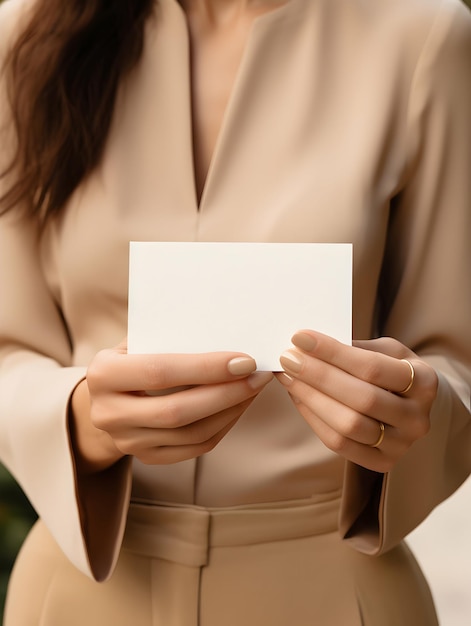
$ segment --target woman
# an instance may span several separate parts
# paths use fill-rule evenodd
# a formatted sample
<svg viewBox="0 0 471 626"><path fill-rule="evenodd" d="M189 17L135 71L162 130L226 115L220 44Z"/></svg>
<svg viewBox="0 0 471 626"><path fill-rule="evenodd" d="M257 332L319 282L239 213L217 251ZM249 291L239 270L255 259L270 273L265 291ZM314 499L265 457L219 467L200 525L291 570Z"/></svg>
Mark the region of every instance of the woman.
<svg viewBox="0 0 471 626"><path fill-rule="evenodd" d="M471 291L470 272L471 18L459 0L202 2L167 0L106 3L8 0L0 11L2 53L6 61L2 102L5 142L1 230L1 459L15 475L41 516L20 553L10 584L5 626L30 624L145 625L356 624L429 626L437 622L428 586L402 539L460 485L470 471ZM345 346L311 329L298 330L281 358L282 374L258 373L252 356L238 353L127 355L125 345L128 244L130 240L354 242L353 346Z"/></svg>

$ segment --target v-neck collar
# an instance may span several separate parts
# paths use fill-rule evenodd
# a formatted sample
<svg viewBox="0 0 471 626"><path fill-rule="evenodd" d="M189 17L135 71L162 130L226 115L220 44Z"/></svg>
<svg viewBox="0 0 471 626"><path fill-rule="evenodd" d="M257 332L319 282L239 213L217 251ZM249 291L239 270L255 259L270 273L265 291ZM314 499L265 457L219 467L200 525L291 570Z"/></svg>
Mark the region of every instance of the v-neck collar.
<svg viewBox="0 0 471 626"><path fill-rule="evenodd" d="M253 54L257 46L259 32L272 21L278 19L285 13L293 9L293 5L297 5L297 0L288 0L273 10L256 17L252 23L226 106L219 131L204 182L200 199L197 192L194 141L193 134L194 118L192 108L191 77L190 40L185 12L177 0L164 0L172 10L176 12L186 36L187 61L185 71L181 71L181 79L186 83L182 86L186 96L186 101L184 105L186 115L185 126L187 135L186 140L191 152L191 170L190 174L192 186L193 206L196 212L203 213L211 195L213 181L218 179L223 161L222 157L230 148L228 139L236 134L232 133L232 128L236 121L236 115L243 93L247 75L252 65Z"/></svg>

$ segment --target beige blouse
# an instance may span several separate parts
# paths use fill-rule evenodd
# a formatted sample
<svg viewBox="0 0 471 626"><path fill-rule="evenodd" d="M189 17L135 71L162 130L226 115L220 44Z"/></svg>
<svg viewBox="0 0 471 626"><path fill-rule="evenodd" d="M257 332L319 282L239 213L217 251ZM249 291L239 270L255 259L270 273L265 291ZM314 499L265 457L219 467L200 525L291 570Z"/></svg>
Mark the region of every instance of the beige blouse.
<svg viewBox="0 0 471 626"><path fill-rule="evenodd" d="M81 570L102 580L110 575L119 551L131 489L133 500L190 503L213 507L304 498L313 494L342 493L340 532L356 549L374 555L395 545L462 482L471 470L470 384L471 380L471 14L458 0L292 0L255 22L234 85L199 206L195 194L190 97L189 42L184 14L176 0L158 0L154 19L148 23L143 60L122 86L102 163L72 197L61 220L50 226L38 244L36 226L7 217L0 220L0 458L13 473L67 555ZM133 465L126 459L90 484L77 482L69 445L66 419L69 396L97 350L116 344L126 335L128 246L129 240L192 241L354 242L354 337L394 336L438 369L440 383L429 435L415 444L392 472L384 477L347 462L325 447L296 411L283 387L273 380L214 451L199 458L169 466ZM0 9L0 47L16 29L24 0L8 0ZM5 95L1 98L3 120L8 120ZM309 267L305 267L305 286L309 290Z"/></svg>

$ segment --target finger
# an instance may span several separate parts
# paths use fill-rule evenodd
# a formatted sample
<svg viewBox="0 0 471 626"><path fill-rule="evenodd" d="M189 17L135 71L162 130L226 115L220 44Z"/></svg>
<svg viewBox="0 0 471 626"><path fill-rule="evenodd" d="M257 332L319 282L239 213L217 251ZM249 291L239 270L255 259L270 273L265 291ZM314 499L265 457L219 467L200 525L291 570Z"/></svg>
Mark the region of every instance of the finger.
<svg viewBox="0 0 471 626"><path fill-rule="evenodd" d="M202 419L188 425L173 429L165 428L135 428L125 432L125 436L116 438L117 445L123 453L137 455L144 453L146 449L167 446L173 446L177 447L202 444L210 440L241 416L255 399L251 398L235 406L224 410L216 414Z"/></svg>
<svg viewBox="0 0 471 626"><path fill-rule="evenodd" d="M374 448L369 444L365 445L342 435L302 404L298 404L297 408L319 438L331 451L356 464L376 472L385 473L389 472L397 461L408 450L408 445L396 436L395 429L386 426L385 436L380 448ZM375 441L379 437L377 432Z"/></svg>
<svg viewBox="0 0 471 626"><path fill-rule="evenodd" d="M323 418L334 428L347 437L350 429L358 434L358 441L364 443L373 442L371 423L378 420L395 427L401 427L409 421L413 424L415 405L407 403L405 407L401 398L382 389L358 379L335 367L316 359L311 359L306 368L306 376L309 382L299 379L287 377L283 374L276 374L277 378L287 389L290 394ZM366 429L363 420L370 420L370 427Z"/></svg>
<svg viewBox="0 0 471 626"><path fill-rule="evenodd" d="M280 373L275 376L285 387L291 396L296 402L296 406L303 405L342 436L347 437L360 443L370 445L377 441L377 430L379 422L383 422L386 426L390 427L395 439L408 445L427 434L430 427L430 419L427 411L421 410L420 404L414 401L406 401L392 394L361 381L355 381L355 387L371 390L370 398L366 391L360 392L352 391L350 399L354 407L349 406L345 401L339 400L344 393L349 397L348 384L334 385L332 394L336 393L338 397L330 396L308 384ZM350 376L342 372L345 377ZM372 435L373 429L376 435Z"/></svg>
<svg viewBox="0 0 471 626"><path fill-rule="evenodd" d="M164 446L158 447L144 451L137 457L142 463L155 465L162 464L166 465L186 460L196 458L211 451L216 446L238 421L238 418L236 418L210 439L203 443L177 446Z"/></svg>
<svg viewBox="0 0 471 626"><path fill-rule="evenodd" d="M223 352L196 354L129 355L122 348L104 350L98 353L88 368L87 377L91 390L108 389L125 392L130 391L158 390L191 385L201 385L218 383L233 380L250 375L256 368L256 361L251 357L242 353Z"/></svg>
<svg viewBox="0 0 471 626"><path fill-rule="evenodd" d="M316 390L326 395L361 415L380 420L395 426L407 415L411 413L414 407L408 405L404 406L404 399L359 378L327 362L311 357L296 350L290 350L285 352L281 360L283 367L291 375L294 368L299 367L298 371L294 373L292 386L289 390L310 407L315 398L309 390ZM287 386L288 380L280 379ZM300 381L304 385L297 385Z"/></svg>
<svg viewBox="0 0 471 626"><path fill-rule="evenodd" d="M108 397L92 399L92 420L96 427L111 432L117 428L133 428L137 427L158 428L178 428L197 421L236 405L258 394L261 390L273 377L272 372L257 372L246 378L228 383L197 386L175 393L162 396L146 396L127 394L114 394L113 398Z"/></svg>
<svg viewBox="0 0 471 626"><path fill-rule="evenodd" d="M296 381L289 385L289 393L295 400L296 405L302 405L338 433L343 436L366 445L373 443L378 439L378 421L354 410L322 392L300 381ZM275 375L283 381L282 374Z"/></svg>
<svg viewBox="0 0 471 626"><path fill-rule="evenodd" d="M407 347L395 339L390 337L381 337L376 339L364 340L353 340L353 346L363 349L381 353L399 359L410 358L414 358L415 354Z"/></svg>
<svg viewBox="0 0 471 626"><path fill-rule="evenodd" d="M400 359L382 353L344 344L328 336L312 331L302 331L295 334L292 339L293 344L298 348L298 353L308 354L340 369L353 376L378 387L391 391L399 392L409 385L411 378L411 370L408 364ZM302 376L302 372L306 359L302 358L302 364L295 364L298 370L293 373ZM291 363L286 363L289 369Z"/></svg>

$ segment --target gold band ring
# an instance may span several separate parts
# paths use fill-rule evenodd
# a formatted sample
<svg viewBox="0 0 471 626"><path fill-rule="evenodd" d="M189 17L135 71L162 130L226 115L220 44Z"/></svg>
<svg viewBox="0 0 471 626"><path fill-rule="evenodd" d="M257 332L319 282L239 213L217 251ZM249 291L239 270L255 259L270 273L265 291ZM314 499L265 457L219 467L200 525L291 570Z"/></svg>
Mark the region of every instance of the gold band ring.
<svg viewBox="0 0 471 626"><path fill-rule="evenodd" d="M369 443L370 447L377 448L380 446L383 441L385 434L385 426L383 422L378 422L380 429L380 434L378 439L374 444L370 444Z"/></svg>
<svg viewBox="0 0 471 626"><path fill-rule="evenodd" d="M402 390L397 392L398 394L402 395L407 393L412 388L415 378L415 370L412 364L409 360L405 359L400 360L404 362L409 366L410 370L410 380L407 386Z"/></svg>

